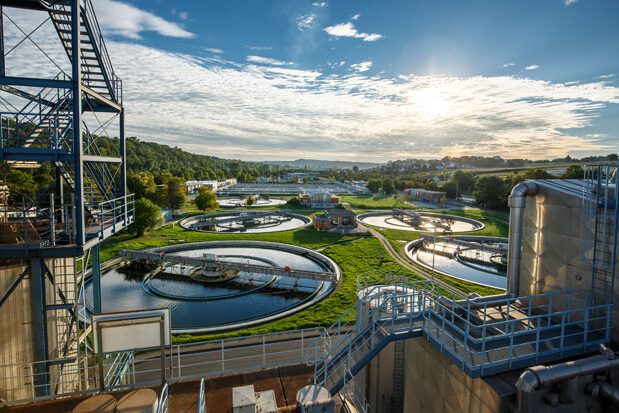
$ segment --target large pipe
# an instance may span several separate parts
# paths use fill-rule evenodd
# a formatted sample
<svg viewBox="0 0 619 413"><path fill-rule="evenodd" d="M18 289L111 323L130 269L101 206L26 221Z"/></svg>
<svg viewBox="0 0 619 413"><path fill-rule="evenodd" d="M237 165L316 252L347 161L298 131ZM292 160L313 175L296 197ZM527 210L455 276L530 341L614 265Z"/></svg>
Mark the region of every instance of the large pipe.
<svg viewBox="0 0 619 413"><path fill-rule="evenodd" d="M469 296L469 301L463 300L458 300L456 304L470 306L471 309L495 302L499 303L508 299L517 297L519 295L520 273L521 250L523 226L523 220L524 208L526 204L526 196L532 196L537 194L538 190L537 184L533 182L527 181L518 184L513 188L510 195L508 204L510 208L509 233L508 256L507 281L507 286L506 293L497 295L483 296L474 293Z"/></svg>
<svg viewBox="0 0 619 413"><path fill-rule="evenodd" d="M508 205L510 209L509 234L508 255L507 282L507 294L513 297L519 296L520 273L521 252L523 225L523 216L526 203L526 197L536 195L538 191L537 183L526 181L516 185L512 190L508 200Z"/></svg>
<svg viewBox="0 0 619 413"><path fill-rule="evenodd" d="M614 369L619 367L619 359L607 359L608 353L605 346L601 346L602 350L606 355L599 354L586 358L550 366L539 365L526 369L517 380L516 387L518 391L518 411L522 413L533 412L534 409L532 397L533 393L540 388L545 386L549 386L570 380L580 376L589 375L608 370ZM612 392L608 391L609 398L613 399Z"/></svg>

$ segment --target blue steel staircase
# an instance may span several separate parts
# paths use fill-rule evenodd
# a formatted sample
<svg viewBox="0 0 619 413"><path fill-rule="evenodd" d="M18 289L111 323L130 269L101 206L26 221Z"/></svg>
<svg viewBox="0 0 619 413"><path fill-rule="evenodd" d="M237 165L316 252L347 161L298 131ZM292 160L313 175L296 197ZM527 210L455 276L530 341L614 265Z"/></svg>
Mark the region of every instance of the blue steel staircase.
<svg viewBox="0 0 619 413"><path fill-rule="evenodd" d="M21 244L24 248L23 255L28 256L33 248L73 244L77 244L73 255L81 255L84 251L83 245L97 241L121 230L133 222L133 197L126 194L126 176L124 129L124 110L122 106L122 82L115 73L95 14L91 0L61 0L52 2L28 0L20 2L11 2L11 7L21 7L43 11L47 13L73 68L71 75L62 71L50 79L40 79L5 77L4 60L0 66L0 91L26 102L18 110L14 104L0 112L0 160L6 161L9 166L52 162L56 169L56 178L70 188L73 198L62 195L62 184L58 182L55 207L66 212L33 217L32 212L39 200L25 201L13 195L2 209L9 218L7 223L12 242L10 254L14 257ZM98 143L111 138L106 131L109 123L101 123L96 113L102 113L117 117L120 128L117 141L105 147L114 149L115 153L103 153ZM55 221L44 232L44 236L31 232L51 216ZM99 123L98 128L91 128L82 114L89 111ZM71 81L76 75L81 79L78 83ZM37 87L41 88L37 93L31 90ZM80 50L74 54L76 46Z"/></svg>
<svg viewBox="0 0 619 413"><path fill-rule="evenodd" d="M597 346L608 341L612 306L607 304L591 305L590 294L580 291L569 291L509 299L502 298L480 304L445 288L431 280L406 283L366 287L358 293L360 298L356 304L307 348L306 361L314 366L314 382L326 387L334 395L391 341L422 336L471 377L481 377L545 362L595 351Z"/></svg>
<svg viewBox="0 0 619 413"><path fill-rule="evenodd" d="M93 311L98 314L101 310L99 242L133 223L133 195L126 192L125 113L122 104L122 82L115 73L90 0L0 0L0 118L0 161L3 167L34 167L47 162L56 189L42 195L0 194L0 260L21 260L26 267L5 292L0 290L0 306L15 299L12 294L23 281L32 292L27 313L32 314L32 335L20 338L30 350L12 356L0 369L13 369L23 375L23 365L31 365L29 384L33 390L32 398L47 398L72 392L74 384L92 386L87 377L80 377L80 369L89 370L88 361L93 359L85 342L90 331L77 319L83 307L76 299L78 291L83 291L85 274L89 273L93 280ZM7 75L6 55L26 43L27 37L52 62L35 77L19 76L21 65L13 68L18 75ZM19 18L12 20L7 12L11 7L40 11L46 20L23 39L15 39L15 45L7 53L4 47L6 19L23 33ZM45 24L58 39L66 53L46 53L47 42L39 46L31 35ZM55 59L69 59L70 70L65 72Z"/></svg>

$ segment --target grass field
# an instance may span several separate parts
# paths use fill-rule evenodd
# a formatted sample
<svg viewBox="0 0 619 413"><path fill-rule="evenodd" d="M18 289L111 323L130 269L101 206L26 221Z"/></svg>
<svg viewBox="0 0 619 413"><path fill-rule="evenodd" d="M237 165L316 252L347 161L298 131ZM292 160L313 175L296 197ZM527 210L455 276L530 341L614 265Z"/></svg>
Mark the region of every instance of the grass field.
<svg viewBox="0 0 619 413"><path fill-rule="evenodd" d="M293 231L270 233L242 234L218 234L184 230L177 225L166 225L141 237L137 238L130 234L121 234L105 241L101 248L101 262L106 261L115 257L118 251L124 249L140 249L149 247L173 245L181 243L222 240L258 240L291 244L312 249L357 238L334 233L316 231L312 228L306 228Z"/></svg>
<svg viewBox="0 0 619 413"><path fill-rule="evenodd" d="M395 198L392 196L340 196L340 202L346 202L350 204L353 209L370 209L383 208L387 209L396 207L401 208L414 208L414 207L404 202L404 198L401 196Z"/></svg>

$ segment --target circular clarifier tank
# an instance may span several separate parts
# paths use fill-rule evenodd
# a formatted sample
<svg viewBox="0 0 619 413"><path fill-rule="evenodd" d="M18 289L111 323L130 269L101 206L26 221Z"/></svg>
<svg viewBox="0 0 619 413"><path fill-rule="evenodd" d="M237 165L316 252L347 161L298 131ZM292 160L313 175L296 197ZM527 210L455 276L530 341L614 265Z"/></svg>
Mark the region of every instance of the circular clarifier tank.
<svg viewBox="0 0 619 413"><path fill-rule="evenodd" d="M311 224L311 219L305 216L284 211L276 210L264 210L260 211L239 211L208 214L193 216L179 221L179 225L185 229L203 232L216 233L257 233L276 232L292 230L302 228Z"/></svg>
<svg viewBox="0 0 619 413"><path fill-rule="evenodd" d="M315 304L326 297L334 290L341 275L339 267L329 258L312 250L285 244L254 241L217 241L179 245L149 250L158 253L163 250L166 256L210 257L219 260L260 266L275 267L333 273L333 281L322 281L278 275L271 275L252 268L252 272L227 270L223 271L211 268L170 265L150 271L136 271L136 263L113 269L103 274L101 280L102 312L111 312L170 307L173 333L198 333L220 331L245 327L272 321L292 314ZM86 301L89 308L92 302L92 284L87 284L86 289Z"/></svg>
<svg viewBox="0 0 619 413"><path fill-rule="evenodd" d="M287 203L286 199L282 199L270 198L266 199L258 197L252 205L247 205L247 198L235 198L218 198L218 202L221 207L271 207L283 205Z"/></svg>
<svg viewBox="0 0 619 413"><path fill-rule="evenodd" d="M406 211L404 213L386 212L372 212L360 215L358 219L360 222L382 228L410 231L444 233L456 233L480 231L486 227L482 222L472 219L453 215L430 213L426 212Z"/></svg>
<svg viewBox="0 0 619 413"><path fill-rule="evenodd" d="M506 289L506 275L508 238L472 236L461 236L439 237L426 236L425 238L413 241L404 246L404 250L408 258L415 262L444 275L486 286L502 289Z"/></svg>

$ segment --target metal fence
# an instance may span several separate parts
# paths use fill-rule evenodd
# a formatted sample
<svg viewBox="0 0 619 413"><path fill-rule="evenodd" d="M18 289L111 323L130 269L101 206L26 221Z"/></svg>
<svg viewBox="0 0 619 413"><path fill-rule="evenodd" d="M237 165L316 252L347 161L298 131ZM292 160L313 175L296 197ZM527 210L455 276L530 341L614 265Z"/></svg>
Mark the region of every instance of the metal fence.
<svg viewBox="0 0 619 413"><path fill-rule="evenodd" d="M128 352L108 354L104 356L104 387L99 381L98 367L93 361L80 363L76 360L65 360L63 364L56 360L0 366L0 371L5 373L0 379L0 387L7 398L0 406L98 392L102 390L115 390L140 386L160 385L162 381L160 352L154 349L150 351ZM307 346L325 331L321 327L299 330L202 342L197 344L176 345L168 347L165 362L166 369L165 374L166 382L207 377L291 365L297 365L305 362L304 353Z"/></svg>

